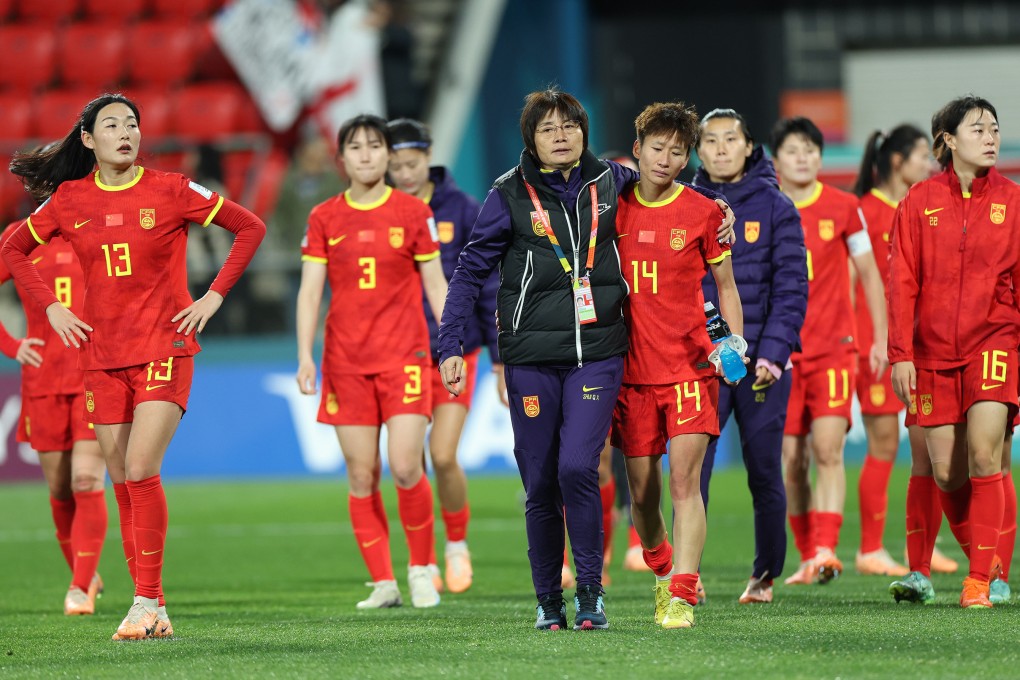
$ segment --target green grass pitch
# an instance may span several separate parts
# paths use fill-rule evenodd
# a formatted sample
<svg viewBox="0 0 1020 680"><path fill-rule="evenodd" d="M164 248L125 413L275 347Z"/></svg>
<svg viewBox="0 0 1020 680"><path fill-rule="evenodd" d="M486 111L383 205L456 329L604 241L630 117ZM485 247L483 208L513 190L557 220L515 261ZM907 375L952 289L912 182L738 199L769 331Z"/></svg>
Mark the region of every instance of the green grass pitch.
<svg viewBox="0 0 1020 680"><path fill-rule="evenodd" d="M991 611L962 611L957 605L962 574L934 578L939 603L926 607L893 603L886 591L889 578L856 576L852 566L858 531L855 496L856 471L850 471L847 510L840 553L850 572L829 586L776 587L775 604L745 608L735 602L749 574L753 548L751 509L742 468L720 471L714 482L703 573L709 601L697 610L697 627L687 631L663 631L651 624L652 576L621 570L627 531L618 529L606 605L611 624L609 631L541 633L533 630L534 603L527 563L519 480L510 476L471 479L472 517L468 540L474 557L475 586L462 596L445 594L439 608L357 612L353 604L367 594L366 575L347 521L345 486L338 480L168 484L171 518L165 575L168 609L178 636L174 640L115 643L109 639L129 606L131 593L120 547L113 494L109 491L111 529L100 567L108 588L93 617L64 618L61 602L69 574L54 542L45 488L37 483L0 488L0 677L220 677L455 678L864 677L1011 677L1020 669L1020 653L1016 642L1020 605L1000 606ZM887 544L894 556L902 557L905 468L898 467L892 481ZM393 485L386 480L385 494L391 520L394 564L406 564L406 549L396 516ZM962 557L945 528L941 545L949 555ZM407 600L405 569L395 570ZM786 569L796 568L792 540Z"/></svg>

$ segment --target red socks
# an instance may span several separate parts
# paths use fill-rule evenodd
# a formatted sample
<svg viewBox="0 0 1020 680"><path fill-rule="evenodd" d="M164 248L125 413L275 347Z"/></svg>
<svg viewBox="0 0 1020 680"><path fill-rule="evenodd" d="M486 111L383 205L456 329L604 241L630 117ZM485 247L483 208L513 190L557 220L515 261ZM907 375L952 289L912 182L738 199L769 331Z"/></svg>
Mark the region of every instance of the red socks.
<svg viewBox="0 0 1020 680"><path fill-rule="evenodd" d="M125 483L114 483L113 487L119 511L119 519L123 551L125 555L126 563L133 583L137 581L135 555L135 545L133 529L132 510L130 498L127 487Z"/></svg>
<svg viewBox="0 0 1020 680"><path fill-rule="evenodd" d="M72 525L76 507L74 498L63 500L57 499L51 496L50 501L52 516L56 530L55 535L61 550L72 572L74 568L74 556L72 548Z"/></svg>
<svg viewBox="0 0 1020 680"><path fill-rule="evenodd" d="M666 576L672 570L673 549L667 538L661 544L650 550L646 549L642 551L643 557L645 562L658 577ZM697 579L695 575L695 584Z"/></svg>
<svg viewBox="0 0 1020 680"><path fill-rule="evenodd" d="M936 495L936 487L933 476L912 476L908 480L906 507L906 539L909 567L911 571L917 571L930 578L930 562L936 539L942 520L942 510Z"/></svg>
<svg viewBox="0 0 1020 680"><path fill-rule="evenodd" d="M861 534L860 553L872 553L882 548L888 500L887 490L894 462L881 460L867 454L862 468L858 486L861 523Z"/></svg>
<svg viewBox="0 0 1020 680"><path fill-rule="evenodd" d="M470 507L466 502L464 506L461 510L453 511L441 510L443 520L446 530L446 541L451 542L466 541L467 528L470 517Z"/></svg>
<svg viewBox="0 0 1020 680"><path fill-rule="evenodd" d="M87 592L97 568L106 534L108 518L104 490L89 492L75 492L74 497L76 506L71 534L71 543L75 554L72 584Z"/></svg>
<svg viewBox="0 0 1020 680"><path fill-rule="evenodd" d="M815 528L817 542L817 546L827 548L834 552L838 544L839 535L843 519L842 513L815 511L813 520Z"/></svg>
<svg viewBox="0 0 1020 680"><path fill-rule="evenodd" d="M953 534L966 556L970 558L971 539L971 528L968 521L971 504L972 482L969 478L962 486L952 492L948 492L938 489L939 501Z"/></svg>
<svg viewBox="0 0 1020 680"><path fill-rule="evenodd" d="M676 574L671 577L669 588L671 595L686 600L689 604L693 606L697 605L696 586L698 579L698 574Z"/></svg>
<svg viewBox="0 0 1020 680"><path fill-rule="evenodd" d="M161 577L168 519L168 513L166 499L159 474L140 481L125 481L130 499L135 545L135 596L158 599L162 591Z"/></svg>
<svg viewBox="0 0 1020 680"><path fill-rule="evenodd" d="M349 513L355 538L372 580L377 581L395 580L391 561L387 519L381 501L381 494L377 491L373 496L362 498L349 495Z"/></svg>
<svg viewBox="0 0 1020 680"><path fill-rule="evenodd" d="M432 491L427 476L423 474L418 483L409 489L397 487L398 509L407 540L410 555L409 562L410 566L425 566L429 564L430 555L434 547L434 507Z"/></svg>
<svg viewBox="0 0 1020 680"><path fill-rule="evenodd" d="M1003 473L1002 479L1004 498L1004 513L996 552L1000 558L1002 564L1000 578L1004 581L1008 581L1008 574L1014 550L1017 521L1017 495L1011 472Z"/></svg>
<svg viewBox="0 0 1020 680"><path fill-rule="evenodd" d="M613 529L613 509L615 504L616 492L616 483L614 478L610 477L609 481L604 485L600 487L603 527L604 535L603 546L604 556L609 557L612 543Z"/></svg>
<svg viewBox="0 0 1020 680"><path fill-rule="evenodd" d="M802 563L811 559L815 556L817 544L818 544L814 534L814 517L816 513L810 510L808 513L800 515L789 515L791 530L794 536L795 545L800 553Z"/></svg>
<svg viewBox="0 0 1020 680"><path fill-rule="evenodd" d="M972 491L970 501L970 525L971 537L970 570L969 577L989 582L991 566L998 544L1004 511L1004 496L1002 480L1002 472L984 477L971 477Z"/></svg>

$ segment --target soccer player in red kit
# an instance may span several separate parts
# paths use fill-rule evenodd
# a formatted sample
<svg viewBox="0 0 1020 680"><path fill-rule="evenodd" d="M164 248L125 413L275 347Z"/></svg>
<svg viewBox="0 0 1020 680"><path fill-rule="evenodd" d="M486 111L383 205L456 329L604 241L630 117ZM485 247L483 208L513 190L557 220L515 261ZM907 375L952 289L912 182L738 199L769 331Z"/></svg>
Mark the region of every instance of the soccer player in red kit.
<svg viewBox="0 0 1020 680"><path fill-rule="evenodd" d="M431 359L428 330L422 304L423 287L436 319L441 318L446 286L432 212L421 200L385 185L392 144L385 119L364 114L344 122L337 135L338 154L351 180L350 189L312 209L302 247L302 279L297 301L298 383L303 394L316 393L316 368L312 352L323 288L328 279L332 295L326 323L322 373L322 394L317 421L335 426L348 471L350 524L373 583L373 592L356 606L361 609L399 606L402 602L391 563L388 523L379 488L380 467L379 437L381 425L387 425L390 470L397 488L399 511L410 551L408 582L414 607L435 607L440 600L428 566L434 547L434 514L432 490L424 470L422 453L432 405Z"/></svg>
<svg viewBox="0 0 1020 680"><path fill-rule="evenodd" d="M612 441L626 457L634 524L642 543L644 560L656 575L655 622L668 629L693 627L699 564L705 542L706 516L700 490L701 464L711 437L718 436L718 378L708 358L713 349L706 331L701 281L710 268L719 286L721 311L735 334L742 333L742 311L729 257L729 244L719 244L714 236L721 212L715 203L673 181L686 165L698 139L699 121L696 111L682 103L658 103L648 106L635 120L637 136L633 149L641 170L639 184L619 197L618 246L623 274L631 290L624 307L631 345L625 360L623 381L613 419ZM661 511L662 479L660 460L669 441L669 487L675 513L673 531L676 552L671 546Z"/></svg>
<svg viewBox="0 0 1020 680"><path fill-rule="evenodd" d="M1017 306L1017 283L1020 279L1020 188L996 172L1000 141L997 113L988 100L971 95L951 100L931 118L935 156L945 171L913 187L898 207L893 229L889 287L889 341L893 389L904 404L915 396L918 423L924 430L941 504L952 530L970 562L960 598L962 608L991 608L989 583L1005 510L1002 451L1006 431L1017 412L1017 348L1020 341L1020 311Z"/></svg>
<svg viewBox="0 0 1020 680"><path fill-rule="evenodd" d="M17 431L17 441L30 444L36 452L50 491L50 502L58 542L72 572L72 581L65 597L64 610L66 615L94 614L96 597L102 590L102 580L96 572L106 534L108 521L104 490L106 467L91 424L86 421L82 371L77 368L77 352L63 346L49 325L42 309L19 288L26 318L26 337L20 341L12 337L0 325L0 351L21 364L22 411ZM40 275L51 285L61 303L81 315L84 283L80 264L69 244L62 239L55 239L51 244L35 249L32 256ZM3 243L24 221L10 224L0 237ZM0 261L0 284L12 277Z"/></svg>
<svg viewBox="0 0 1020 680"><path fill-rule="evenodd" d="M163 602L162 575L168 513L160 473L163 456L188 404L194 356L200 349L197 338L255 252L265 233L264 223L248 211L180 175L152 170L136 165L141 138L139 113L135 104L121 94L105 94L88 103L64 140L48 151L17 155L11 163L12 173L21 176L30 190L55 192L4 244L1 255L16 281L44 310L63 345L80 348L79 364L84 370L84 402L106 460L120 510L122 539L135 587L135 600L112 639L127 640L173 635ZM208 225L214 221L235 234L234 244L221 272L202 299L193 302L187 290L185 252L190 222ZM84 271L84 307L80 318L59 301L28 256L34 248L58 236L68 240Z"/></svg>
<svg viewBox="0 0 1020 680"><path fill-rule="evenodd" d="M844 444L851 417L851 401L857 362L854 337L854 313L850 298L849 259L853 262L861 282L874 329L874 340L867 357L873 375L881 376L886 367L886 319L882 281L855 196L818 182L823 144L822 134L810 120L799 117L778 121L772 132L770 143L782 189L800 211L807 252L808 307L801 333L801 352L793 354L793 378L784 434L783 457L787 486L788 514L801 561L798 571L784 582L788 584L827 582L838 576L844 567L835 554L842 522L845 496ZM812 494L809 477L808 434L817 470L816 488Z"/></svg>

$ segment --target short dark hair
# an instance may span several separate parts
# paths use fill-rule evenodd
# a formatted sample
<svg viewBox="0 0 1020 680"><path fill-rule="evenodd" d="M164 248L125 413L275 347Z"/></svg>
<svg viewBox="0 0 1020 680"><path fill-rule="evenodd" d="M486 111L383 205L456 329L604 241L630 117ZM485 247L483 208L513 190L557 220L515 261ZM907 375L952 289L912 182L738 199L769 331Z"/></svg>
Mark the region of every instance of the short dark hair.
<svg viewBox="0 0 1020 680"><path fill-rule="evenodd" d="M854 193L859 196L865 195L873 188L889 179L892 172L892 154L900 154L906 160L919 140L926 139L925 133L913 125L901 124L888 133L874 131L866 142L858 177L854 186Z"/></svg>
<svg viewBox="0 0 1020 680"><path fill-rule="evenodd" d="M688 154L697 145L699 137L699 124L697 112L693 105L689 106L683 102L661 103L657 102L647 106L635 119L635 129L639 143L643 143L646 137L660 135L669 137L676 136L681 145L685 146Z"/></svg>
<svg viewBox="0 0 1020 680"><path fill-rule="evenodd" d="M26 189L36 199L52 195L63 181L80 179L90 174L96 165L95 152L83 145L81 138L83 132L94 133L98 113L106 106L117 103L125 104L131 111L140 127L141 119L137 105L121 93L106 93L88 102L70 130L64 138L39 150L15 154L9 165L10 171L21 178Z"/></svg>
<svg viewBox="0 0 1020 680"><path fill-rule="evenodd" d="M377 133L388 149L392 149L392 140L385 119L379 116L370 114L361 114L344 122L339 129L337 137L337 152L342 153L346 145L351 142L353 138L359 130L373 131Z"/></svg>
<svg viewBox="0 0 1020 680"><path fill-rule="evenodd" d="M422 122L408 118L399 118L389 122L387 126L390 133L393 150L412 148L426 151L432 147L432 139L428 127Z"/></svg>
<svg viewBox="0 0 1020 680"><path fill-rule="evenodd" d="M583 148L587 150L589 142L589 121L587 113L582 105L574 96L553 88L532 92L525 97L525 101L520 120L520 127L523 141L527 150L537 158L537 152L535 144L535 136L538 125L550 112L554 111L558 112L564 121L576 121L580 124L583 137Z"/></svg>
<svg viewBox="0 0 1020 680"><path fill-rule="evenodd" d="M953 99L936 112L932 118L933 152L941 167L946 168L952 158L952 153L945 143L944 136L946 132L955 135L959 126L970 111L976 109L989 112L998 121L996 109L988 100L971 94Z"/></svg>
<svg viewBox="0 0 1020 680"><path fill-rule="evenodd" d="M784 143L786 138L793 134L799 134L806 137L822 151L824 147L824 139L820 130L810 119L800 116L778 120L770 133L769 148L774 157L779 147Z"/></svg>
<svg viewBox="0 0 1020 680"><path fill-rule="evenodd" d="M701 120L700 124L702 129L708 121L715 119L732 119L738 122L742 134L745 138L745 141L753 145L755 141L749 130L746 121L743 116L732 108L716 108L705 115Z"/></svg>

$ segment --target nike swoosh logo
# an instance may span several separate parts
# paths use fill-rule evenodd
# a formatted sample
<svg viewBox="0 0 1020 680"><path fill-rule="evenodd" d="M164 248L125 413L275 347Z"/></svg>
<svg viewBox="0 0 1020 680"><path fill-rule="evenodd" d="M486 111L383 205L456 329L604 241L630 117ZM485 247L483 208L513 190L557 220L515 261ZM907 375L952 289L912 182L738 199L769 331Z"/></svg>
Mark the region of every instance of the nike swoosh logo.
<svg viewBox="0 0 1020 680"><path fill-rule="evenodd" d="M78 229L85 225L92 220L90 219L80 222L80 223L76 221L74 224L74 229Z"/></svg>
<svg viewBox="0 0 1020 680"><path fill-rule="evenodd" d="M78 557L88 557L95 556L98 554L95 552L77 552L76 555Z"/></svg>
<svg viewBox="0 0 1020 680"><path fill-rule="evenodd" d="M32 260L32 264L37 264L43 259L45 259L41 256Z"/></svg>
<svg viewBox="0 0 1020 680"><path fill-rule="evenodd" d="M152 551L147 551L143 549L142 551L142 555L145 556L149 556L153 555L162 551L162 549L160 549Z"/></svg>
<svg viewBox="0 0 1020 680"><path fill-rule="evenodd" d="M1003 386L1003 383L998 383L990 385L989 385L982 383L981 388L982 390L987 391L985 390L995 389Z"/></svg>
<svg viewBox="0 0 1020 680"><path fill-rule="evenodd" d="M417 396L413 397L404 396L402 400L404 405L405 404L410 404L419 400L423 398L421 396Z"/></svg>
<svg viewBox="0 0 1020 680"><path fill-rule="evenodd" d="M846 400L828 400L828 408L835 408L844 405L846 402Z"/></svg>
<svg viewBox="0 0 1020 680"><path fill-rule="evenodd" d="M159 389L168 386L165 384L161 384L163 385L147 385L146 387L146 391L151 391L157 389Z"/></svg>
<svg viewBox="0 0 1020 680"><path fill-rule="evenodd" d="M328 238L328 245L331 247L336 245L345 239L348 235L343 235L336 238Z"/></svg>
<svg viewBox="0 0 1020 680"><path fill-rule="evenodd" d="M984 546L979 544L978 547L977 545L978 550L991 550L996 548L996 546Z"/></svg>
<svg viewBox="0 0 1020 680"><path fill-rule="evenodd" d="M588 393L604 389L604 387L598 386L594 387L590 387L590 388L585 385L581 388L584 393Z"/></svg>
<svg viewBox="0 0 1020 680"><path fill-rule="evenodd" d="M944 210L944 208L928 209L926 208L924 211L925 216L928 216L938 212Z"/></svg>
<svg viewBox="0 0 1020 680"><path fill-rule="evenodd" d="M378 537L370 541L362 542L361 545L362 548L368 548L374 545L382 540L382 537Z"/></svg>
<svg viewBox="0 0 1020 680"><path fill-rule="evenodd" d="M682 425L693 420L697 418L698 417L697 415L684 419L677 419L677 425Z"/></svg>
<svg viewBox="0 0 1020 680"><path fill-rule="evenodd" d="M771 383L754 383L751 387L752 391L761 391L771 387Z"/></svg>
<svg viewBox="0 0 1020 680"><path fill-rule="evenodd" d="M415 526L409 525L405 528L409 531L418 531L427 527L429 523L427 522L420 525Z"/></svg>
<svg viewBox="0 0 1020 680"><path fill-rule="evenodd" d="M629 235L630 234L625 233L623 234L618 234L618 238L622 238Z"/></svg>
<svg viewBox="0 0 1020 680"><path fill-rule="evenodd" d="M907 536L923 532L926 531L923 529L917 529L913 530L908 530L905 535L907 535Z"/></svg>

